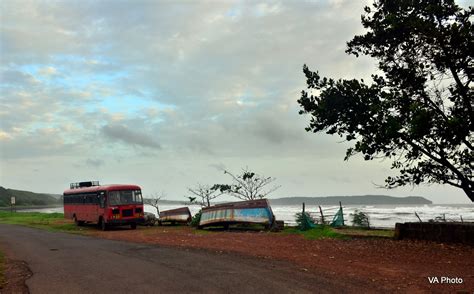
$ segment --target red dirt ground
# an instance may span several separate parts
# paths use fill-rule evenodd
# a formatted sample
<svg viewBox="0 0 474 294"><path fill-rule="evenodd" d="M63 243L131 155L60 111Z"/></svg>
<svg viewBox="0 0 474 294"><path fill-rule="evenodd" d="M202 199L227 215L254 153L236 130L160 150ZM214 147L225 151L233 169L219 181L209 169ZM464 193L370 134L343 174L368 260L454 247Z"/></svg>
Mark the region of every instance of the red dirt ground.
<svg viewBox="0 0 474 294"><path fill-rule="evenodd" d="M4 269L5 277L4 284L0 283L0 294L28 294L29 290L25 284L25 280L29 278L32 274L27 265L27 264L22 261L14 260L6 257L4 265Z"/></svg>
<svg viewBox="0 0 474 294"><path fill-rule="evenodd" d="M222 252L231 252L263 258L268 258L288 261L301 267L302 271L312 271L332 275L342 283L346 280L358 281L368 285L372 284L380 286L390 291L415 293L420 292L441 292L466 291L470 293L474 290L474 248L466 245L443 244L420 241L396 240L376 238L358 238L347 240L332 239L312 240L305 239L302 235L261 232L224 231L216 232L197 231L187 227L153 227L130 230L117 229L105 232L92 230L87 233L101 238L188 248L199 248ZM427 277L442 277L459 278L463 279L463 284L430 284Z"/></svg>

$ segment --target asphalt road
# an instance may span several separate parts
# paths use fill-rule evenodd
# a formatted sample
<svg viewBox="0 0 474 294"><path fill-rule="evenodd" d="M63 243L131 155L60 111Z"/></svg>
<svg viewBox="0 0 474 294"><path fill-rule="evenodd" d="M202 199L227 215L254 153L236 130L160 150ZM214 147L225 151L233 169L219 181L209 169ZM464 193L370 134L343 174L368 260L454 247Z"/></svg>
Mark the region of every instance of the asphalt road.
<svg viewBox="0 0 474 294"><path fill-rule="evenodd" d="M330 278L308 272L287 263L243 256L233 254L217 253L204 250L184 249L154 246L61 233L10 225L0 225L0 248L15 258L26 262L34 275L26 281L30 293L163 293L309 293L332 293L347 290L344 285L337 284Z"/></svg>

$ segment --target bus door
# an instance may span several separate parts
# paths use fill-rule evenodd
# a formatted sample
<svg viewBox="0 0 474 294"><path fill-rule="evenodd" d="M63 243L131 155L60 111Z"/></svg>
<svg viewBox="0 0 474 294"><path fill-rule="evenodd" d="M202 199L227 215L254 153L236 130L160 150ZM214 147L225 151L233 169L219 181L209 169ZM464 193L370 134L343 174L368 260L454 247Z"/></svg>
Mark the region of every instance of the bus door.
<svg viewBox="0 0 474 294"><path fill-rule="evenodd" d="M105 219L105 211L107 199L106 198L106 192L104 191L99 191L98 194L99 205L95 206L97 207L97 209L96 213L97 217L103 216Z"/></svg>

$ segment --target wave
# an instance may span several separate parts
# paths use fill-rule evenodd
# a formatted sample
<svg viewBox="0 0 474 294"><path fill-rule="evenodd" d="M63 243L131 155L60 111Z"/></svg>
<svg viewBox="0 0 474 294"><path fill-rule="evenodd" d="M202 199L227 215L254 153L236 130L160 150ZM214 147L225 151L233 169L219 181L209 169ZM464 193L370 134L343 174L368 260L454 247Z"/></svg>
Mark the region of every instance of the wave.
<svg viewBox="0 0 474 294"><path fill-rule="evenodd" d="M397 222L409 222L418 221L415 211L424 222L439 217L443 217L450 221L461 221L461 216L465 222L474 221L474 205L413 205L409 206L405 205L375 205L373 206L343 206L345 223L350 226L353 213L357 210L367 213L374 227L382 227L393 228ZM276 219L281 220L288 224L294 225L296 223L295 218L295 214L301 211L301 206L291 205L273 205L272 209L275 215ZM332 215L335 213L338 206L322 206L323 212L328 219L332 219ZM307 206L305 210L318 219L320 216L319 207L315 206ZM53 212L63 212L63 207L52 209L37 209L28 211ZM167 210L184 206L178 205L165 204L160 206L160 210ZM188 207L193 215L199 211L200 207L196 205L193 205ZM156 209L148 205L145 205L145 212L156 213Z"/></svg>

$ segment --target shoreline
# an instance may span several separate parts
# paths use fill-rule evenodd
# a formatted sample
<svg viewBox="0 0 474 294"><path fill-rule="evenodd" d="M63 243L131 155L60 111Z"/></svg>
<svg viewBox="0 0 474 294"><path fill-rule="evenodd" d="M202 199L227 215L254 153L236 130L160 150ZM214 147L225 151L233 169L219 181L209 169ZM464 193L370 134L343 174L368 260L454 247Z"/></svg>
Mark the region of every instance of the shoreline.
<svg viewBox="0 0 474 294"><path fill-rule="evenodd" d="M420 207L412 206L378 206L356 207L350 206L344 207L344 217L347 225L352 225L351 219L351 215L357 209L364 212L369 216L371 227L385 229L394 229L396 223L413 222L419 221L415 214L416 211L421 219L426 222L433 219L445 217L447 221L461 221L461 215L464 222L474 222L474 204L459 204L454 206L446 206L432 205ZM301 211L301 206L286 206L274 205L272 208L277 220L283 220L286 225L296 225L294 214ZM50 205L46 206L27 206L19 208L18 211L26 211L31 210L48 213L53 212L63 213L62 205ZM306 206L309 213L316 218L320 218L319 208L310 206ZM160 206L161 210L175 209L183 206L164 204ZM145 205L145 212L149 212L156 215L156 210L150 206ZM200 206L189 206L193 215L199 211ZM0 211L9 211L9 207L3 207ZM323 211L331 209L327 207L323 207Z"/></svg>
<svg viewBox="0 0 474 294"><path fill-rule="evenodd" d="M15 206L13 210L20 211L34 209L43 209L62 208L63 206L63 204L59 204L55 205L51 204L53 205L38 205L20 206ZM11 211L12 208L9 206L7 207L0 207L0 211Z"/></svg>

